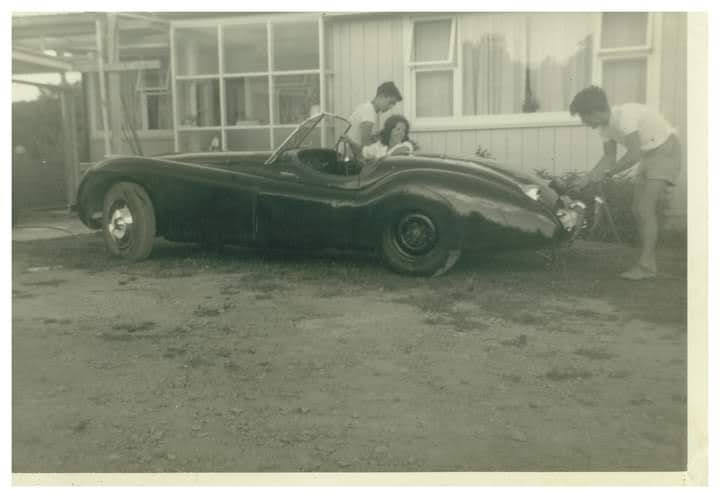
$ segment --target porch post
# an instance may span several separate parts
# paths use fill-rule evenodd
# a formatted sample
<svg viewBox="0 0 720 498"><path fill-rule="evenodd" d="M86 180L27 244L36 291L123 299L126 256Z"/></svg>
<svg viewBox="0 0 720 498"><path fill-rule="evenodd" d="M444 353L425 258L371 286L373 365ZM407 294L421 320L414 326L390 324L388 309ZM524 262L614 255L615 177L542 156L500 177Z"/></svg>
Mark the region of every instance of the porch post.
<svg viewBox="0 0 720 498"><path fill-rule="evenodd" d="M104 51L102 21L101 19L96 19L96 37L97 51L98 73L98 80L100 91L100 99L105 153L106 156L112 155L112 151L110 139L110 134L108 112L108 107L106 83L104 67Z"/></svg>

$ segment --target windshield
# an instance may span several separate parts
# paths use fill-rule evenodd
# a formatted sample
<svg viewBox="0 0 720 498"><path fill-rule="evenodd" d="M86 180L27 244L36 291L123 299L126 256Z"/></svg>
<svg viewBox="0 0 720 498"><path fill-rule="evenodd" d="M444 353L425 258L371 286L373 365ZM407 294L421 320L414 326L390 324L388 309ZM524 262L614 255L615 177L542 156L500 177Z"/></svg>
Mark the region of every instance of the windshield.
<svg viewBox="0 0 720 498"><path fill-rule="evenodd" d="M280 155L286 151L303 147L305 143L310 141L312 132L317 128L321 130L325 128L330 131L329 137L333 137L333 143L347 132L351 125L349 121L339 116L328 113L320 113L309 118L298 126L276 150L272 154L265 163L267 165L273 163ZM338 130L342 133L337 134Z"/></svg>

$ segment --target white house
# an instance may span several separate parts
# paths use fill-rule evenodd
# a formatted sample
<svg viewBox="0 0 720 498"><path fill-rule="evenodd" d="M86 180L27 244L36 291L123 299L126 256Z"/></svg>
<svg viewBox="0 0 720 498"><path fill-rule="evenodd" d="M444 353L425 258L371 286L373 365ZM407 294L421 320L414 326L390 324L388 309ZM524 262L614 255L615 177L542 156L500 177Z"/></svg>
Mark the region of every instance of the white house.
<svg viewBox="0 0 720 498"><path fill-rule="evenodd" d="M230 150L269 150L278 145L299 122L318 110L349 116L355 106L371 98L382 81L394 80L405 99L389 113L405 113L412 125L412 136L426 152L468 155L483 147L496 157L530 171L540 169L556 174L591 168L602 152L601 141L567 112L574 93L593 83L604 87L613 103L644 102L659 109L675 126L684 143L686 135L687 15L683 13L507 13L288 13L258 14L254 13L118 14L102 20L97 14L67 14L13 18L13 58L20 62L20 51L53 49L82 74L91 132L88 137L90 161L98 160L108 153L141 152L147 156L171 151ZM684 162L682 180L671 196L670 225L685 226L686 166Z"/></svg>

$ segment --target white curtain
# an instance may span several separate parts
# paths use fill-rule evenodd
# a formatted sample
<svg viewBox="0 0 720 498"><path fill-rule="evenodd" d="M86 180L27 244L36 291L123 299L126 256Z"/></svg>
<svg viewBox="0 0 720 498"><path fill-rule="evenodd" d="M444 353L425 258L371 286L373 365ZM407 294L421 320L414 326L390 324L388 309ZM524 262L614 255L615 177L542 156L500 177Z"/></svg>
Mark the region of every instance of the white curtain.
<svg viewBox="0 0 720 498"><path fill-rule="evenodd" d="M463 115L509 114L527 112L550 112L566 110L574 94L591 83L592 41L591 18L589 14L534 14L504 13L500 14L478 14L460 17L460 40L462 53Z"/></svg>

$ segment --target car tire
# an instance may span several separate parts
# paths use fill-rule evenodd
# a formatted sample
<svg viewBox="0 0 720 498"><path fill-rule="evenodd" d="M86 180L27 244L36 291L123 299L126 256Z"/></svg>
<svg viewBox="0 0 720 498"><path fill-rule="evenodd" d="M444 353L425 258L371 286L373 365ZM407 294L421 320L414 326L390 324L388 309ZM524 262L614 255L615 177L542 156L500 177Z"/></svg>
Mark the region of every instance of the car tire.
<svg viewBox="0 0 720 498"><path fill-rule="evenodd" d="M103 213L103 236L109 252L115 256L133 261L137 261L147 258L151 253L156 233L156 224L155 211L151 200L144 188L137 184L128 182L120 182L113 185L107 192L104 198Z"/></svg>
<svg viewBox="0 0 720 498"><path fill-rule="evenodd" d="M433 206L418 208L408 206L394 209L386 219L381 233L380 251L386 264L396 272L418 276L439 276L451 269L461 255L459 240L453 221L453 216L445 209Z"/></svg>

